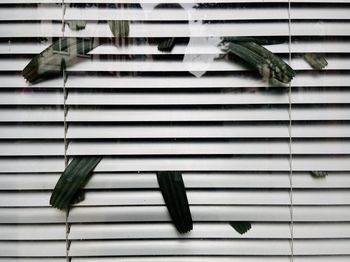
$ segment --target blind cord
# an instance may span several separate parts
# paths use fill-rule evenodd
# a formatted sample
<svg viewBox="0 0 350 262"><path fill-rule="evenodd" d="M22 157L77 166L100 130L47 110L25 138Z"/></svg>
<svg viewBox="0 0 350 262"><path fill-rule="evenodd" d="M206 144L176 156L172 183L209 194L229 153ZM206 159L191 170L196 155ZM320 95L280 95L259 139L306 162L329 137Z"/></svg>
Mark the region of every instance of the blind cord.
<svg viewBox="0 0 350 262"><path fill-rule="evenodd" d="M68 148L67 133L68 128L67 119L68 108L66 103L68 95L68 93L66 87L66 83L67 77L66 72L64 67L62 68L63 86L63 92L64 98L63 102L64 120L64 158L65 168L67 167L68 163L68 159L67 152ZM68 221L69 213L69 208L68 208L65 213L65 236L66 252L65 254L66 258L66 262L70 262L71 260L69 256L70 241L69 240L70 225ZM66 36L65 35L65 14L66 8L64 0L62 0L62 25L61 29L62 33L62 37Z"/></svg>
<svg viewBox="0 0 350 262"><path fill-rule="evenodd" d="M66 104L68 93L65 86L66 82L66 73L64 68L63 70L63 82L64 102L64 150L64 154L65 168L67 167L68 163L68 159L67 152L68 146L67 135L68 125L66 120L67 118L68 108ZM66 252L66 262L70 262L69 252L70 244L69 238L68 238L70 230L70 225L68 221L69 213L69 207L66 211L65 218L65 232Z"/></svg>
<svg viewBox="0 0 350 262"><path fill-rule="evenodd" d="M290 198L290 230L291 240L290 244L291 248L291 261L293 262L294 260L294 214L293 209L294 205L293 194L293 162L292 141L293 143L292 134L292 98L291 100L292 94L292 85L290 80L288 88L288 98L289 106L288 110L289 122L288 128L289 142L289 174L290 190L289 194ZM289 60L289 64L290 66L292 62L291 47L292 43L291 28L291 2L292 1L288 0L288 27L289 35L288 44Z"/></svg>

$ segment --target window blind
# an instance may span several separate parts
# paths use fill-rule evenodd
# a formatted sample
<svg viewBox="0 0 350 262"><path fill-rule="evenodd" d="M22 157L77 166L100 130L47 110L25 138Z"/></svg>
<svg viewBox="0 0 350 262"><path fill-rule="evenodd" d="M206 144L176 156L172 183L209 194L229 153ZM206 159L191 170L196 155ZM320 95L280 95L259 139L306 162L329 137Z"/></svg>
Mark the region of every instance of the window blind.
<svg viewBox="0 0 350 262"><path fill-rule="evenodd" d="M274 0L260 1L122 0L118 1L48 0L27 1L2 0L0 7L0 261L104 261L144 262L149 261L190 262L205 261L232 262L289 261L305 262L322 261L348 262L350 256L350 175L350 154L349 27L350 1ZM208 40L221 37L256 37L280 40L278 44L264 46L287 62L291 55L291 65L297 73L290 85L275 86L263 81L257 73L243 63L220 59L224 55L222 49ZM80 39L89 47L91 38L98 46L87 53L81 50L77 62L62 69L61 76L32 84L27 82L20 73L32 58L47 48L57 39ZM74 156L103 155L86 187L85 200L77 204L67 213L49 207L50 195L66 164ZM172 223L157 183L156 171L182 171L194 224L193 230L186 234L178 234ZM305 53L324 54L329 64L324 70L313 70L303 57ZM108 21L129 21L129 36L118 40L109 29ZM179 40L171 52L165 53L157 49L159 39L173 37ZM241 236L228 224L235 221L250 221L253 228ZM70 29L69 21L86 21L85 29L77 31ZM314 170L328 171L327 178L314 178L309 174ZM65 52L66 43L62 41L55 52Z"/></svg>

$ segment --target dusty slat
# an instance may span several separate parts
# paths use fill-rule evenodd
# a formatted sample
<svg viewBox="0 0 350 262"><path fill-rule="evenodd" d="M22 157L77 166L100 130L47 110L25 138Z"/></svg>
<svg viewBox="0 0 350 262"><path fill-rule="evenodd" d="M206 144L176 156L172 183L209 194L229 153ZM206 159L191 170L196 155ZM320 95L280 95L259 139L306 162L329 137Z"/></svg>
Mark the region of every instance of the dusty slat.
<svg viewBox="0 0 350 262"><path fill-rule="evenodd" d="M236 191L232 190L218 190L214 192L203 189L199 192L187 190L187 196L190 205L262 205L290 205L290 198L288 190L280 190L268 191L255 189L255 190ZM110 192L106 191L86 192L84 201L80 202L78 206L136 206L165 205L160 191L130 191L124 192ZM323 191L301 190L294 190L293 195L294 205L301 205L299 206L312 205L318 206L327 205L350 205L349 194L350 196L350 190L328 190ZM0 192L0 207L42 207L49 206L50 192Z"/></svg>
<svg viewBox="0 0 350 262"><path fill-rule="evenodd" d="M308 52L315 53L349 53L350 51L349 42L343 39L336 39L339 41L319 40L321 41L303 40L293 41L291 47L291 53L304 53ZM109 44L103 44L90 51L89 54L98 55L109 54L109 55L132 54L165 54L157 49L157 45L151 44L143 45L145 44L131 44L127 46L117 46ZM34 42L23 43L17 42L12 42L10 43L0 43L0 54L37 54L41 52L49 46L49 44L38 43ZM213 45L206 43L203 37L202 44L191 46L180 44L176 45L170 54L218 54L222 53L221 49ZM288 53L289 51L287 43L280 44L264 46L274 53Z"/></svg>
<svg viewBox="0 0 350 262"><path fill-rule="evenodd" d="M254 104L288 104L288 93L284 92L274 93L268 91L251 93L247 92L208 93L170 93L161 92L155 93L100 93L76 92L70 92L66 102L69 105L156 105L231 105ZM334 103L339 104L347 104L350 99L350 91L346 90L339 91L327 90L323 91L319 90L315 90L303 92L299 92L296 90L292 93L291 100L292 104L312 104L317 103L330 104ZM35 102L36 97L30 98L22 97L25 99L22 103L39 103L41 101ZM9 94L9 98L16 98L15 94Z"/></svg>
<svg viewBox="0 0 350 262"><path fill-rule="evenodd" d="M41 224L27 225L18 224L14 225L0 225L0 240L65 240L65 224L55 224L39 225ZM37 233L40 232L40 234Z"/></svg>
<svg viewBox="0 0 350 262"><path fill-rule="evenodd" d="M68 111L66 120L69 122L92 122L96 123L101 122L158 122L179 121L183 122L192 121L211 121L215 122L224 121L277 121L289 120L288 108L272 108L268 106L264 106L261 108L234 108L230 109L226 108L216 109L205 108L199 109L182 109L170 108L161 109L157 108L129 109L111 109L102 107L98 108L79 109L73 108ZM309 121L318 120L350 120L350 109L341 107L311 107L313 108L293 106L292 120L305 120ZM51 111L29 110L0 110L0 121L6 122L21 121L50 121L49 117L51 117L51 121L59 121L63 114L59 109L55 115L51 115Z"/></svg>
<svg viewBox="0 0 350 262"><path fill-rule="evenodd" d="M216 172L207 173L193 172L190 173L184 172L183 177L186 188L197 188L201 189L216 188L234 189L257 188L266 188L285 189L290 187L289 175L288 172L261 172L257 173L247 172L224 173ZM89 189L155 189L159 188L155 173L95 173L84 188ZM0 175L0 190L44 190L53 189L59 178L60 174L55 173L29 174L8 174L4 173ZM309 172L293 172L293 188L328 189L345 188L350 188L350 178L346 172L330 172L326 179L317 179L312 177Z"/></svg>
<svg viewBox="0 0 350 262"><path fill-rule="evenodd" d="M73 75L68 78L66 86L70 88L108 87L109 88L163 88L201 88L205 87L216 88L238 88L267 87L270 85L258 78L238 75L232 76L221 76L217 77L204 75L200 78L196 78L192 76L186 77L177 77L169 76L165 78L159 77L153 77L149 76L145 77L136 76L132 77L99 77L86 75L82 76L77 75ZM294 87L347 87L350 80L350 77L346 74L341 74L337 73L333 74L321 74L318 72L309 72L306 74L300 73L294 78L292 83Z"/></svg>
<svg viewBox="0 0 350 262"><path fill-rule="evenodd" d="M261 239L279 238L286 239L290 238L290 225L287 223L270 223L252 222L252 229L243 235L238 234L228 223L194 223L194 230L184 235L179 235L171 224L164 223L146 224L139 223L133 224L127 224L123 223L119 224L72 224L69 237L73 240L78 239L140 239L146 237L150 239L165 238L163 239L184 237L185 238L228 238L237 239L241 238L246 239L254 238ZM313 238L318 239L329 238L349 238L350 234L350 228L348 223L339 223L335 224L329 223L319 223L315 224L309 223L294 223L294 239ZM29 231L30 229L24 228Z"/></svg>
<svg viewBox="0 0 350 262"><path fill-rule="evenodd" d="M7 241L0 241L0 256L3 257L57 257L61 257L65 255L66 246L64 241L37 241L33 242L27 241L23 241L14 243Z"/></svg>
<svg viewBox="0 0 350 262"><path fill-rule="evenodd" d="M108 8L101 8L92 7L88 8L67 8L65 15L65 20L76 20L80 19L89 21L102 20L129 20L152 21L177 21L200 20L270 20L274 19L279 20L288 18L288 9L285 7L279 7L272 9L268 7L252 8L239 8L213 9L209 8L203 9L196 9L192 7L188 7L184 10L174 9L158 9L152 10L148 9ZM54 20L60 20L62 17L62 7L53 5L43 7L39 6L36 8L15 8L11 7L3 8L0 12L1 20L3 21ZM292 9L291 16L295 19L348 19L348 15L349 10L346 8L318 8L316 7L310 8L305 7Z"/></svg>
<svg viewBox="0 0 350 262"><path fill-rule="evenodd" d="M161 241L160 240L149 243L142 241L111 241L107 243L103 241L81 242L72 242L70 251L70 255L75 256L95 256L101 253L118 256L123 255L181 255L250 255L290 255L290 251L289 242L281 240L269 241L250 240L242 241L226 240L216 241L204 240L192 241L176 241L166 240ZM324 248L320 251L319 249L317 254L328 255L349 255L350 252L349 247L350 240L333 240L330 242L326 240L313 240L309 241L303 240L295 240L295 251L296 255L314 255L319 246Z"/></svg>
<svg viewBox="0 0 350 262"><path fill-rule="evenodd" d="M112 126L102 125L85 127L85 126L71 125L67 133L67 137L71 139L93 139L132 138L220 138L289 138L288 126L286 124L272 125L259 125L255 124L247 124L233 125L227 124L219 126L212 125L204 126L189 125L177 126L166 126L162 125L144 126ZM349 137L349 132L350 128L347 124L342 125L338 124L294 124L292 130L292 137L299 138L318 138L322 137L337 138L345 138ZM32 128L24 129L8 127L9 133L2 138L20 137L27 138L33 138L40 137ZM12 131L17 133L11 133Z"/></svg>
<svg viewBox="0 0 350 262"><path fill-rule="evenodd" d="M171 262L212 262L216 261L221 262L290 262L290 256L160 256L156 257L152 256L153 257L127 257L122 259L126 262L159 262L165 260ZM328 262L330 259L335 262L348 262L350 255L335 255L313 256L307 255L309 256L294 256L294 261L299 262ZM72 258L72 262L86 262L84 261L93 262L111 262L115 261L115 258L97 258L86 257L82 258Z"/></svg>
<svg viewBox="0 0 350 262"><path fill-rule="evenodd" d="M167 24L158 23L151 24L131 23L129 37L210 37L233 36L289 36L288 22L282 22L270 23L262 22L260 23L238 23L233 26L231 24L223 23L219 26L216 24L199 24L195 23L190 26L187 24ZM0 28L3 37L61 37L61 24L39 24L26 22L22 24L5 23L0 24ZM298 22L293 24L291 33L295 36L346 36L350 35L347 22L332 22L316 23ZM101 23L100 24L96 23L89 23L83 31L71 31L66 25L65 32L65 36L70 37L113 37L113 36L107 24Z"/></svg>
<svg viewBox="0 0 350 262"><path fill-rule="evenodd" d="M171 221L165 206L112 207L77 207L72 209L69 218L69 222L73 223L92 222L154 222ZM290 221L290 210L288 206L263 206L259 207L259 212L256 211L257 206L211 206L210 209L206 206L192 206L191 211L194 221L258 221L273 222L271 221L285 222ZM0 223L17 223L21 224L44 223L64 223L65 219L65 212L54 209L51 207L31 207L27 208L21 207L13 208L0 208ZM350 220L350 214L348 206L294 206L294 221L297 222L346 222Z"/></svg>
<svg viewBox="0 0 350 262"><path fill-rule="evenodd" d="M86 222L128 222L155 221L153 222L169 221L169 215L166 208L161 206L155 207L149 206L147 207L77 207L73 209L69 217L69 222L75 223ZM191 211L194 221L277 221L281 222L286 221L290 221L290 209L286 206L259 206L259 212L256 211L257 206L213 206L209 208L205 206L192 206ZM300 222L317 221L321 222L330 221L338 222L343 221L349 221L350 213L348 206L327 206L327 209L323 206L308 206L304 207L296 206L294 209L294 222Z"/></svg>

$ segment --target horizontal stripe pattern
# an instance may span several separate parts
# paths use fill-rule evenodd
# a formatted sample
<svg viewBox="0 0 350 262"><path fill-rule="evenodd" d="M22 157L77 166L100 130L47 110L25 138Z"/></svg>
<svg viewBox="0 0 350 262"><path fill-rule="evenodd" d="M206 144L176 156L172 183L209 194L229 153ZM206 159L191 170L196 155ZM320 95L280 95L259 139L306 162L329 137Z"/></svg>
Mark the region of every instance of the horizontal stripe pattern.
<svg viewBox="0 0 350 262"><path fill-rule="evenodd" d="M350 259L349 195L350 191L349 110L350 31L349 26L350 0L291 0L291 44L289 48L288 0L221 0L146 0L141 2L134 0L64 0L3 0L0 4L0 262L66 262L66 214L49 206L50 195L65 166L65 157L100 155L104 157L86 186L85 199L71 209L68 218L68 254L72 262L108 262L118 260L128 262L168 261L173 262L237 262L288 262L291 256L291 220L293 224L294 262L344 262ZM297 71L291 85L292 110L289 116L288 84L276 87L263 81L253 70L239 62L220 59L207 62L210 57L224 55L221 48L206 41L208 37L218 40L225 36L251 36L283 41L265 47L288 62L289 50L292 54L291 66ZM94 38L100 45L65 70L65 75L34 84L27 83L20 73L30 60L49 46L54 38L63 36L72 38L81 37ZM187 234L179 235L173 226L156 179L156 171L182 171L195 229ZM114 39L108 25L109 20L130 20L130 35L119 42ZM303 57L306 52L324 54L329 64L324 70L313 70ZM169 54L157 50L157 38L175 37L180 41ZM251 221L252 229L241 236L228 223L233 221ZM68 21L87 20L86 29L79 31L70 30ZM293 164L293 182L289 178L289 139L291 135L292 139ZM186 10L175 8L153 8L160 3L180 3ZM326 178L313 178L309 171L328 171ZM183 61L183 55L200 56L204 61ZM220 7L192 8L194 4L210 4L221 3ZM293 185L293 219L291 215L290 189ZM187 37L196 40L196 45L186 45ZM207 72L199 78L188 72ZM288 120L293 120L290 134ZM73 4L91 4L85 7Z"/></svg>

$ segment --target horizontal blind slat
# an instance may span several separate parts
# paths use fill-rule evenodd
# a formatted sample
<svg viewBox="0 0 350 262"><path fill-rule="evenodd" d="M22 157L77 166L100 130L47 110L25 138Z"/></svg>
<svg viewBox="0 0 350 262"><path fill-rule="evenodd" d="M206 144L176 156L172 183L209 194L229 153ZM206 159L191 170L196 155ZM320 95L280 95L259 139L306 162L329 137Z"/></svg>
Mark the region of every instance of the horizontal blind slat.
<svg viewBox="0 0 350 262"><path fill-rule="evenodd" d="M198 192L187 190L187 196L190 205L290 205L289 192L286 190L276 190L269 192L262 190L251 190L247 190L238 192L232 191L222 191L212 192L204 190ZM131 190L127 192L108 192L104 191L90 192L86 192L84 201L76 205L80 206L137 206L160 205L165 205L160 191L141 191L143 190L133 191ZM335 190L319 191L315 192L311 190L297 190L293 193L294 199L294 205L350 205L349 194L350 196L350 190ZM33 192L20 193L16 192L4 193L0 193L0 207L32 207L49 206L49 200L52 193L40 192L31 193Z"/></svg>
<svg viewBox="0 0 350 262"><path fill-rule="evenodd" d="M265 172L254 173L250 172L242 173L238 172L234 173L228 173L212 172L214 173L183 172L183 178L186 188L253 188L289 188L290 186L287 172ZM87 184L85 189L158 189L159 187L155 173L96 173L96 171ZM8 174L4 173L0 175L0 190L44 190L53 189L60 175L55 173L33 174ZM346 172L331 172L327 179L315 179L307 172L294 172L293 177L293 188L325 189L330 188L350 188L350 178Z"/></svg>
<svg viewBox="0 0 350 262"><path fill-rule="evenodd" d="M232 141L226 142L133 142L129 143L125 142L78 142L71 142L66 153L71 156L80 155L117 155L121 156L144 155L234 155L272 155L289 154L288 141L281 142L273 141L263 142L265 141L248 142ZM64 145L60 142L36 142L22 143L0 142L0 156L64 156ZM350 154L350 142L346 141L312 141L308 142L296 141L293 144L293 155L307 155Z"/></svg>
<svg viewBox="0 0 350 262"><path fill-rule="evenodd" d="M206 24L204 25L192 24L190 31L189 26L184 24L167 24L165 29L164 25L160 24L138 24L134 23L130 25L130 30L129 37L211 37L234 36L288 36L288 22L271 23L262 22L258 23L252 23L236 24L234 28L229 24L222 23L219 27L215 24ZM61 24L37 24L29 23L14 24L10 23L0 24L0 30L2 33L2 37L61 37ZM325 22L321 24L313 23L299 22L293 24L291 33L295 36L350 36L350 31L347 22ZM65 29L65 37L113 37L107 24L96 24L88 24L84 31L71 31L67 26Z"/></svg>
<svg viewBox="0 0 350 262"><path fill-rule="evenodd" d="M115 206L105 207L76 207L72 209L69 218L70 223L126 222L146 222L144 223L154 222L171 221L168 212L165 206L140 206L136 207L128 206L120 207ZM259 206L259 212L255 212L258 206L211 206L209 210L207 206L192 206L191 211L194 221L217 221L235 221L286 222L290 221L290 214L288 206ZM61 211L47 207L19 207L15 208L0 208L0 223L16 223L20 224L43 223L64 223L65 219L65 214ZM294 209L294 222L348 222L350 218L349 206L296 206Z"/></svg>
<svg viewBox="0 0 350 262"><path fill-rule="evenodd" d="M228 223L194 223L195 230L185 235L179 236L173 226L169 223L141 224L143 223L133 224L72 224L69 236L69 240L78 240L83 239L87 240L100 239L143 239L146 235L148 239L155 239L159 238L168 239L176 239L183 238L187 239L210 238L249 239L272 239L277 238L282 239L286 239L290 238L290 231L288 223L261 223L253 222L254 230L250 231L243 235L237 234ZM61 225L45 225L45 230L40 235L36 234L44 225L10 225L0 226L1 232L4 233L0 236L0 240L61 240L65 239L65 235ZM350 238L349 223L344 223L335 224L329 223L319 223L315 224L309 223L296 223L294 226L294 239L312 238L316 239L337 238Z"/></svg>

